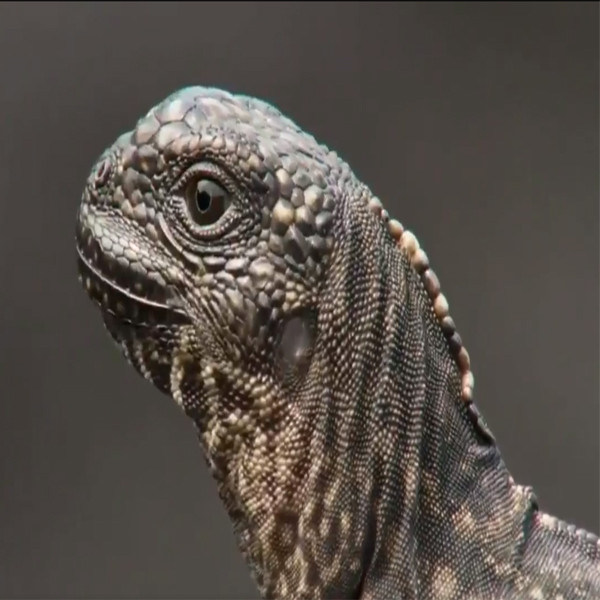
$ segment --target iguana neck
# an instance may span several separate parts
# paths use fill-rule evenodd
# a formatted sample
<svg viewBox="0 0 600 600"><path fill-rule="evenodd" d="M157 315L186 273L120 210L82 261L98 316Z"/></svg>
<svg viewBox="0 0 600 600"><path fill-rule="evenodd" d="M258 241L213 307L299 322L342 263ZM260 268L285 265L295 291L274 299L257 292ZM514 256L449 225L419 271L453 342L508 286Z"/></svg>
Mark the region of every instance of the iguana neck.
<svg viewBox="0 0 600 600"><path fill-rule="evenodd" d="M331 594L361 593L365 596L416 598L470 597L495 589L491 585L510 585L523 540L523 531L535 503L530 492L515 485L494 443L481 428L468 405L461 398L460 375L419 278L404 255L378 229L365 227L352 213L345 217L344 246L331 270L343 274L343 284L329 286L330 301L344 307L347 328L339 324L337 348L325 372L336 374L323 387L336 391L323 401L336 408L329 410L329 426L318 424L317 431L335 431L335 443L313 436L313 455L327 454L330 473L321 477L338 491L312 489L313 494L329 495L331 529L338 527L349 532L335 553L342 564L351 565L353 557L360 557L360 573L332 580ZM358 589L351 590L358 576Z"/></svg>

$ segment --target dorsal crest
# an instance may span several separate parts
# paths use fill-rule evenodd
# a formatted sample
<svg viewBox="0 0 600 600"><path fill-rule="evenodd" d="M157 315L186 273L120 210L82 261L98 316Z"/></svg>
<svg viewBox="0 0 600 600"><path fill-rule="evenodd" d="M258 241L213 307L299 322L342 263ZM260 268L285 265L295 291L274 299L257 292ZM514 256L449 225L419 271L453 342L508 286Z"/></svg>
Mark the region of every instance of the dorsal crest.
<svg viewBox="0 0 600 600"><path fill-rule="evenodd" d="M441 286L437 275L431 267L426 253L421 247L415 235L404 227L399 221L390 217L388 212L383 207L381 200L374 196L368 202L368 207L370 211L384 222L400 250L406 254L412 266L419 275L425 290L431 302L433 311L448 344L449 350L459 369L461 377L461 397L468 404L472 404L474 393L474 377L471 367L470 356L462 341L453 319L450 315L448 302L441 290Z"/></svg>

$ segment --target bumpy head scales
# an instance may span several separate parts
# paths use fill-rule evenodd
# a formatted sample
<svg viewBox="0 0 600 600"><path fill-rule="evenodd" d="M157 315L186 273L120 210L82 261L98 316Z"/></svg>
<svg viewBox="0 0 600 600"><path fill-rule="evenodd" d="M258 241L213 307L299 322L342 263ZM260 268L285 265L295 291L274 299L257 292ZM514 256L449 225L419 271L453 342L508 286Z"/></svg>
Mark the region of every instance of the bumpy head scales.
<svg viewBox="0 0 600 600"><path fill-rule="evenodd" d="M79 214L77 233L81 273L88 291L101 306L110 330L139 371L152 372L152 380L169 392L172 378L163 368L173 360L177 326L204 318L208 328L223 327L210 339L211 350L254 354L261 359L277 333L271 326L281 318L309 308L331 247L332 196L327 193L327 178L339 176L340 166L328 152L267 103L212 89L191 87L165 100L139 121L133 132L122 135L99 159L87 182ZM145 347L157 345L147 328L163 328L165 349ZM141 364L160 358L162 365Z"/></svg>

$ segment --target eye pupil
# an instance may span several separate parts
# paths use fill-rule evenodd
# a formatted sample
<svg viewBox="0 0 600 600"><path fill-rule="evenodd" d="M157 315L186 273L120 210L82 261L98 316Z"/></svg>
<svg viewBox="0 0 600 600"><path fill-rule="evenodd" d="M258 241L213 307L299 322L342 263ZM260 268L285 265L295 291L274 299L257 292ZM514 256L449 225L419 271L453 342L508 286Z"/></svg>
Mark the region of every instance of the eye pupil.
<svg viewBox="0 0 600 600"><path fill-rule="evenodd" d="M212 199L210 193L204 190L196 190L196 204L199 211L203 213L209 210L211 203Z"/></svg>

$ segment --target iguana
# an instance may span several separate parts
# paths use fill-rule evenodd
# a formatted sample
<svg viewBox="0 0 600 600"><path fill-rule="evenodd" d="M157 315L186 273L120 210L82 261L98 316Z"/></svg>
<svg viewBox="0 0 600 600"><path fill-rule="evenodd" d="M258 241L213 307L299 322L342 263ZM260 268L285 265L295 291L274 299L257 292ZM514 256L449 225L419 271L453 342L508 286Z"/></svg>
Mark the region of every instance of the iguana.
<svg viewBox="0 0 600 600"><path fill-rule="evenodd" d="M541 512L532 489L515 483L504 463L495 440L473 401L474 382L468 353L458 333L439 282L415 236L394 219L345 161L266 101L209 87L187 87L165 98L99 156L86 182L77 216L76 241L80 278L90 297L99 305L106 328L137 372L173 398L194 423L238 543L261 594L266 598L541 599L567 600L600 598L600 543L597 537Z"/></svg>

